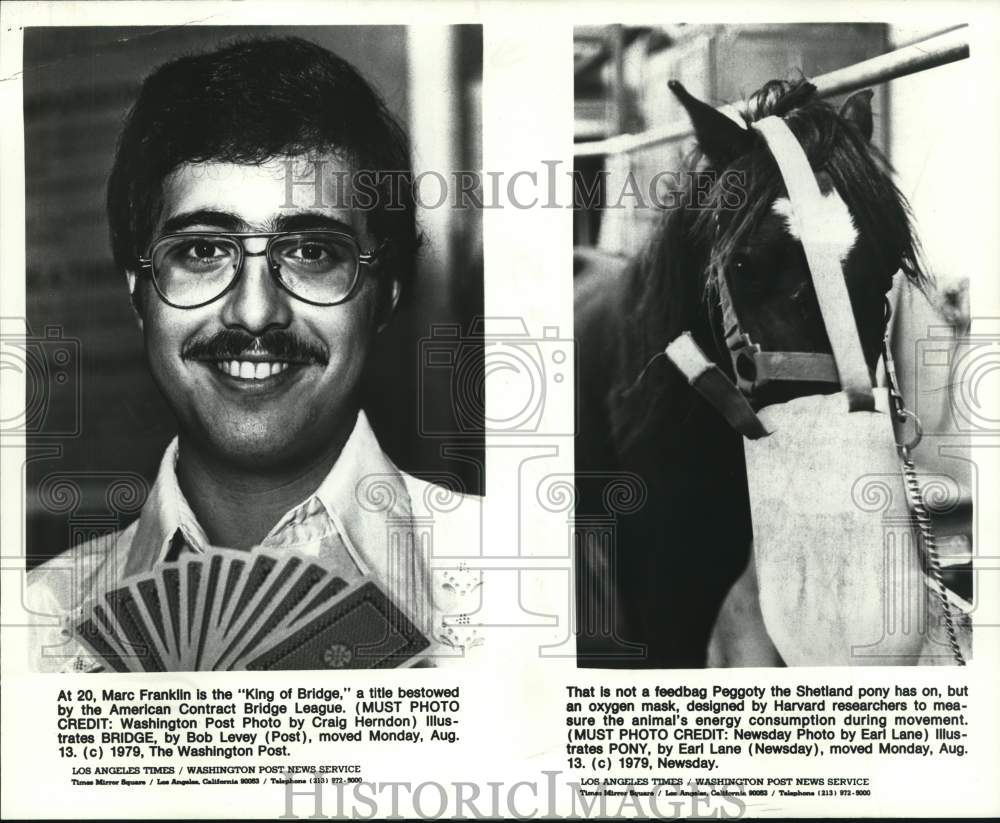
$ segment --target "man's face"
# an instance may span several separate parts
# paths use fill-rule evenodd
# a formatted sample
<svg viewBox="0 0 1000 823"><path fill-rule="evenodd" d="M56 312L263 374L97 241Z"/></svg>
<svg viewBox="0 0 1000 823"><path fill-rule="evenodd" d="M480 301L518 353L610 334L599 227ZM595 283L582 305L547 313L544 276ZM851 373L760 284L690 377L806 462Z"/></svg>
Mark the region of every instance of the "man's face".
<svg viewBox="0 0 1000 823"><path fill-rule="evenodd" d="M376 268L362 264L358 285L349 301L333 306L313 306L284 291L272 277L265 257L245 255L239 279L222 297L200 308L178 309L161 301L148 279L129 276L130 286L143 290L141 323L152 376L175 413L183 436L218 461L253 471L288 471L321 459L325 449L353 427L359 381L378 325ZM300 182L291 187L293 206L288 205L284 158L258 166L213 162L182 165L164 180L162 209L152 239L167 233L191 231L271 232L285 230L333 229L354 233L362 250L372 249L375 241L366 231L365 213L346 207L351 199L333 191L329 171L349 174L348 164L330 156L322 166L328 189L318 206L313 188ZM246 252L262 252L266 238L244 240Z"/></svg>

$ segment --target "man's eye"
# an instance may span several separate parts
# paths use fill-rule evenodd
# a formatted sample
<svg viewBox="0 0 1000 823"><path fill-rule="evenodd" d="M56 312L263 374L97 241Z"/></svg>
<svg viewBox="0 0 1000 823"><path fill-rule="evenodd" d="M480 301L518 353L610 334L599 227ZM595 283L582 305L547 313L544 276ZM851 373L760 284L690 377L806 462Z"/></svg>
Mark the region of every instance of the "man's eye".
<svg viewBox="0 0 1000 823"><path fill-rule="evenodd" d="M314 243L298 245L291 253L292 257L301 262L322 262L328 260L331 256L328 248L322 245Z"/></svg>
<svg viewBox="0 0 1000 823"><path fill-rule="evenodd" d="M198 260L214 260L226 256L227 252L223 247L209 241L199 240L191 243L188 247L186 256Z"/></svg>

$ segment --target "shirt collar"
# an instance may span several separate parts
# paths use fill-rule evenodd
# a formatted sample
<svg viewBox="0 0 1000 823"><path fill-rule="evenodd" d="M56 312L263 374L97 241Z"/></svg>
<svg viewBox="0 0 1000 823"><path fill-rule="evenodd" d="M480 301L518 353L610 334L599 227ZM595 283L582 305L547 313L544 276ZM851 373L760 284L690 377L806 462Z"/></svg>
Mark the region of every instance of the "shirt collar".
<svg viewBox="0 0 1000 823"><path fill-rule="evenodd" d="M365 569L384 570L389 562L384 548L389 521L397 524L411 518L410 500L400 472L382 451L363 411L358 414L354 428L335 464L315 492L280 517L261 545L280 547L284 545L308 552L308 542L318 542L322 529L336 528L348 549ZM148 571L165 558L174 536L179 530L194 552L204 551L210 544L177 482L176 469L178 442L175 437L164 453L154 485L141 513L124 571L126 577Z"/></svg>

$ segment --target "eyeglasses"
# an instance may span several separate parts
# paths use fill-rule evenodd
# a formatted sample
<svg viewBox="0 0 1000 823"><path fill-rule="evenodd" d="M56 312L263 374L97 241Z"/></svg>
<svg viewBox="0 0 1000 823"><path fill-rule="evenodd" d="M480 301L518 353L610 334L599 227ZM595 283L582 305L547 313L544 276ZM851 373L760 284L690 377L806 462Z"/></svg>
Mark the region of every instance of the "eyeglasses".
<svg viewBox="0 0 1000 823"><path fill-rule="evenodd" d="M372 265L385 246L362 252L356 239L350 234L323 229L295 232L251 233L185 232L166 235L157 239L150 249L148 257L138 259L140 270L148 272L161 299L175 308L199 308L220 298L237 283L246 257L266 256L271 274L282 289L298 299L316 306L334 306L351 298L359 279L361 264ZM264 251L250 252L245 249L244 240L266 237L267 243Z"/></svg>

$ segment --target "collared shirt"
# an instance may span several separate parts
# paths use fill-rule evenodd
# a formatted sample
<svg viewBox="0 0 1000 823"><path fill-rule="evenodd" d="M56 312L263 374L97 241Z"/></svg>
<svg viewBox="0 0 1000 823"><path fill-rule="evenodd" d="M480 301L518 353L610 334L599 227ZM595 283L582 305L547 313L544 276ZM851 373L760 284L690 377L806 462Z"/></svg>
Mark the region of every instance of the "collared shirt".
<svg viewBox="0 0 1000 823"><path fill-rule="evenodd" d="M314 558L349 583L370 575L405 613L433 641L429 657L436 665L453 660L482 643L477 629L466 627L480 595L480 573L455 567L432 569L432 547L443 556L456 553L448 546L478 538L479 500L458 494L402 473L383 453L362 411L337 461L315 492L280 518L259 546L272 550L291 550ZM92 671L100 664L73 638L72 625L84 606L130 577L150 571L159 564L176 558L177 546L199 554L211 545L176 480L177 449L176 438L165 451L155 482L138 519L122 531L92 540L58 556L28 574L27 600L32 614L31 669L41 671ZM427 505L442 492L451 498L449 506L427 513Z"/></svg>

